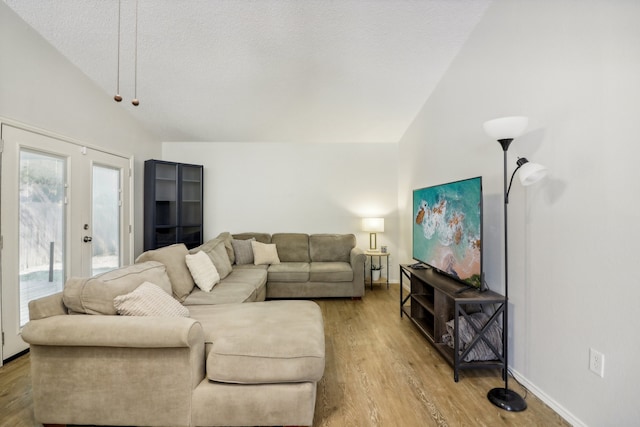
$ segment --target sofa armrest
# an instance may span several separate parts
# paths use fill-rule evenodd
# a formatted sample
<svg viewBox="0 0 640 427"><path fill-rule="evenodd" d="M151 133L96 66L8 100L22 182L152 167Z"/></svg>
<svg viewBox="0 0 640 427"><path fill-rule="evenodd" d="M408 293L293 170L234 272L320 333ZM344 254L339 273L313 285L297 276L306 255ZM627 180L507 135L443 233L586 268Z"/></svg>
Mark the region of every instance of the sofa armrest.
<svg viewBox="0 0 640 427"><path fill-rule="evenodd" d="M366 257L363 250L355 246L350 253L350 260L351 266L353 270L353 297L360 297L364 295L364 268L366 260Z"/></svg>
<svg viewBox="0 0 640 427"><path fill-rule="evenodd" d="M358 247L354 247L350 253L350 262L353 269L359 269L364 271L364 266L366 259L363 249Z"/></svg>
<svg viewBox="0 0 640 427"><path fill-rule="evenodd" d="M64 304L62 291L54 294L34 300L29 301L28 306L30 320L35 320L45 318L52 316L68 314L68 310Z"/></svg>
<svg viewBox="0 0 640 427"><path fill-rule="evenodd" d="M164 318L152 317L91 315L58 315L28 322L23 328L22 337L27 343L35 345L58 346L124 347L151 348L193 347L204 340L201 325L195 319L171 317Z"/></svg>
<svg viewBox="0 0 640 427"><path fill-rule="evenodd" d="M30 344L30 357L34 414L36 421L45 424L100 425L190 425L191 401L193 390L205 377L204 335L199 321L188 318L175 318L93 315L61 315L28 322L23 329L23 339Z"/></svg>

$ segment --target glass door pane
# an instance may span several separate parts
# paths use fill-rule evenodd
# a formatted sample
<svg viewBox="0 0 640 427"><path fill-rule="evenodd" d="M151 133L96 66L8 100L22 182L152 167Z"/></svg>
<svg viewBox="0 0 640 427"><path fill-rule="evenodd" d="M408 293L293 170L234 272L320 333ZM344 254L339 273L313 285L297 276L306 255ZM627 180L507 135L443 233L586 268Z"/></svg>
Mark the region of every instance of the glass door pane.
<svg viewBox="0 0 640 427"><path fill-rule="evenodd" d="M173 244L178 241L178 185L178 168L176 164L171 164L157 163L155 167L155 182L156 190L155 199L156 209L155 232L155 242L153 247L161 247Z"/></svg>
<svg viewBox="0 0 640 427"><path fill-rule="evenodd" d="M24 325L29 319L28 305L29 301L61 291L64 283L65 235L65 186L66 160L59 156L21 149L19 167L19 275L20 297L20 326Z"/></svg>
<svg viewBox="0 0 640 427"><path fill-rule="evenodd" d="M198 166L181 165L181 213L181 232L180 239L189 249L198 246L202 241L202 167Z"/></svg>
<svg viewBox="0 0 640 427"><path fill-rule="evenodd" d="M92 244L91 275L95 275L100 273L118 268L120 264L120 256L121 194L120 169L93 164L92 181L92 221L93 227Z"/></svg>

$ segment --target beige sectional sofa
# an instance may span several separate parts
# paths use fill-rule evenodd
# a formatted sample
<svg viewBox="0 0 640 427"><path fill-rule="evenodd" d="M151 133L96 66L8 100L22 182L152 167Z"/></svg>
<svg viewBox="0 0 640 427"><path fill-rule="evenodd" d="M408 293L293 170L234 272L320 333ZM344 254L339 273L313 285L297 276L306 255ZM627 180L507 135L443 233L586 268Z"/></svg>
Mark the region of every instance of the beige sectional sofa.
<svg viewBox="0 0 640 427"><path fill-rule="evenodd" d="M311 301L297 300L264 301L266 297L293 298L312 296L361 296L364 289L364 258L351 235L255 234L231 235L224 233L190 252L201 251L208 254L222 280L208 293L196 287L184 260L189 251L182 244L143 253L134 264L91 278L68 279L63 292L30 303L30 320L23 330L23 339L30 344L35 419L42 424L169 426L312 425L317 383L323 375L325 359L323 320L318 305ZM236 264L233 243L252 238L277 249L280 264ZM124 307L148 302L152 300L150 315L122 315ZM162 310L176 307L187 312L188 317L169 317Z"/></svg>

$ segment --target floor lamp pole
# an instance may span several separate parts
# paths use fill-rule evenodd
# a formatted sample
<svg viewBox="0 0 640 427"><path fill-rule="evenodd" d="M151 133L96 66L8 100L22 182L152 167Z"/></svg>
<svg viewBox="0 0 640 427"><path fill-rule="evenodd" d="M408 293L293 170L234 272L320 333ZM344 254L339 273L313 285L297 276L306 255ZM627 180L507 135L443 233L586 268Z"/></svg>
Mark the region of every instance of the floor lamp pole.
<svg viewBox="0 0 640 427"><path fill-rule="evenodd" d="M508 338L509 324L508 309L509 305L508 284L508 222L507 218L508 198L507 175L507 153L509 145L513 139L501 139L499 141L503 149L503 165L504 187L503 193L504 197L504 246L505 298L503 315L504 317L503 326L503 340L504 368L503 372L504 382L504 388L495 388L489 391L487 397L493 404L503 409L516 412L526 409L527 405L523 398L515 392L508 388L508 380L509 376L508 367Z"/></svg>

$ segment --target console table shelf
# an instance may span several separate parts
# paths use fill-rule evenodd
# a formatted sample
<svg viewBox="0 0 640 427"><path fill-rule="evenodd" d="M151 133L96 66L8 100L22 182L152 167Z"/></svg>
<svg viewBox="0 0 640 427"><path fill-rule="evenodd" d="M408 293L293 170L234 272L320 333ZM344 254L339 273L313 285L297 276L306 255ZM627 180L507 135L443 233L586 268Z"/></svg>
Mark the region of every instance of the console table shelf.
<svg viewBox="0 0 640 427"><path fill-rule="evenodd" d="M492 291L481 292L473 288L467 288L458 282L438 273L432 269L416 269L408 265L400 265L400 316L406 315L434 347L454 369L454 380L458 382L460 370L474 368L496 368L504 370L504 353L493 351L497 359L486 361L464 361L464 356L480 342L488 343L486 333L493 324L497 324L503 329L503 313L506 301L505 297ZM474 328L475 334L468 347L463 352L458 331L459 317L467 318L472 310L492 311L488 321L478 329ZM447 333L446 323L454 319L453 349L443 341L443 335ZM410 291L408 295L403 295L403 282L406 277L410 282Z"/></svg>

